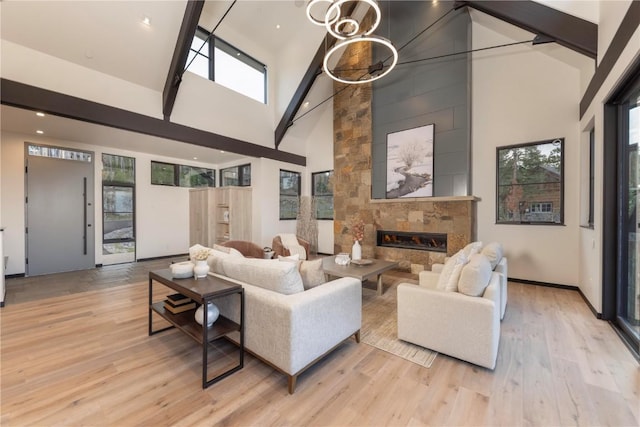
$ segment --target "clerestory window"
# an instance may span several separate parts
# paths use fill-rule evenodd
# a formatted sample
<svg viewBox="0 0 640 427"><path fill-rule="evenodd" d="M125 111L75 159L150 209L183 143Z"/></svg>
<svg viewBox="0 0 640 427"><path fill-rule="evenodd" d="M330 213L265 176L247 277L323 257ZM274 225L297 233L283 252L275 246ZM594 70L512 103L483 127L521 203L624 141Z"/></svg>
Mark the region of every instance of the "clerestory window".
<svg viewBox="0 0 640 427"><path fill-rule="evenodd" d="M228 88L262 103L266 103L266 89L267 79L266 66L223 40L211 34L199 26L192 42L187 62L187 70L224 86Z"/></svg>

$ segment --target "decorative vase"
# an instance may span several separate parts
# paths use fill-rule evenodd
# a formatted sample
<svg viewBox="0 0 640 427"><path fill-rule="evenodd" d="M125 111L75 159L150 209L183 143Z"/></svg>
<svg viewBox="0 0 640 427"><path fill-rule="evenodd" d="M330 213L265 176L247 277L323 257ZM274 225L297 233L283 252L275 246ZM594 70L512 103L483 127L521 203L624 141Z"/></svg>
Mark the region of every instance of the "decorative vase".
<svg viewBox="0 0 640 427"><path fill-rule="evenodd" d="M208 305L207 322L209 328L216 320L219 316L219 310L217 306L210 302ZM204 316L204 305L200 305L200 306L195 312L195 320L198 324L202 325Z"/></svg>
<svg viewBox="0 0 640 427"><path fill-rule="evenodd" d="M361 260L362 258L362 249L358 240L355 240L355 241L352 247L352 254L351 259L354 260Z"/></svg>
<svg viewBox="0 0 640 427"><path fill-rule="evenodd" d="M197 259L196 264L193 268L194 277L197 279L206 277L209 271L209 265L208 265L206 260L198 260Z"/></svg>

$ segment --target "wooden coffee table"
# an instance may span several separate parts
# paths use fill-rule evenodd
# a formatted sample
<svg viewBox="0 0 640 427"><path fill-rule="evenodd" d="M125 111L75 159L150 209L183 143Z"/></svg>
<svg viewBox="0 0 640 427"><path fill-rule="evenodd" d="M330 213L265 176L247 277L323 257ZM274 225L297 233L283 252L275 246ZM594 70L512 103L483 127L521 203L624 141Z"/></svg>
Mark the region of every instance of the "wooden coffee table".
<svg viewBox="0 0 640 427"><path fill-rule="evenodd" d="M329 275L339 277L351 277L364 281L375 276L377 279L377 293L379 296L383 294L382 273L398 266L398 262L375 259L372 260L372 264L366 265L357 265L352 263L348 265L339 265L335 263L335 256L323 258L323 271Z"/></svg>

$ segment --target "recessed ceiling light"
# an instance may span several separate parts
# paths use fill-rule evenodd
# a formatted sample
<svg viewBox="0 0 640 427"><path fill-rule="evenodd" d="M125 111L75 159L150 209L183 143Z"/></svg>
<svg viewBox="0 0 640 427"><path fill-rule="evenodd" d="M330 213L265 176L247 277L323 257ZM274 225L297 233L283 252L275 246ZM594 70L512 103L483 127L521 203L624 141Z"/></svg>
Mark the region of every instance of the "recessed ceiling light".
<svg viewBox="0 0 640 427"><path fill-rule="evenodd" d="M36 130L36 133L38 134L42 134L45 133L41 130Z"/></svg>
<svg viewBox="0 0 640 427"><path fill-rule="evenodd" d="M280 29L281 28L280 24L277 24L276 27L276 29Z"/></svg>
<svg viewBox="0 0 640 427"><path fill-rule="evenodd" d="M220 153L225 153L225 151L224 150L220 150Z"/></svg>
<svg viewBox="0 0 640 427"><path fill-rule="evenodd" d="M45 113L41 112L37 112L36 115L40 117L45 117Z"/></svg>
<svg viewBox="0 0 640 427"><path fill-rule="evenodd" d="M142 19L142 23L147 26L151 26L151 20L149 16L144 16Z"/></svg>
<svg viewBox="0 0 640 427"><path fill-rule="evenodd" d="M309 101L307 101L303 104L303 108L308 108L310 104Z"/></svg>
<svg viewBox="0 0 640 427"><path fill-rule="evenodd" d="M197 160L198 158L197 157L193 157L193 160Z"/></svg>

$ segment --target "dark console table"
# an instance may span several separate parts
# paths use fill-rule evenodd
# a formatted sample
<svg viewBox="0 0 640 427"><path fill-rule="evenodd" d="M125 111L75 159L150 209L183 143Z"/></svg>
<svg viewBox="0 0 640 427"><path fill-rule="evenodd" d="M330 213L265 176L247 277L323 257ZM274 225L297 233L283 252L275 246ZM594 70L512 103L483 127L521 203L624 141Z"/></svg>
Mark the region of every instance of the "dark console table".
<svg viewBox="0 0 640 427"><path fill-rule="evenodd" d="M149 336L169 329L176 328L192 338L202 346L202 387L205 388L235 372L242 369L244 361L244 289L239 285L220 278L209 276L197 280L193 278L179 279L172 278L170 269L149 272L149 309L148 328ZM240 320L239 324L221 315L210 327L203 327L194 320L194 309L182 313L174 314L164 308L164 301L153 302L153 284L154 280L190 298L200 304L207 304L218 298L230 295L237 294L240 306ZM210 344L219 339L225 337L230 333L239 330L240 338L238 346L239 354L239 364L209 380L208 378L208 349ZM170 326L154 331L152 324L152 316L154 312L170 323ZM204 309L203 325L207 325L208 310Z"/></svg>

